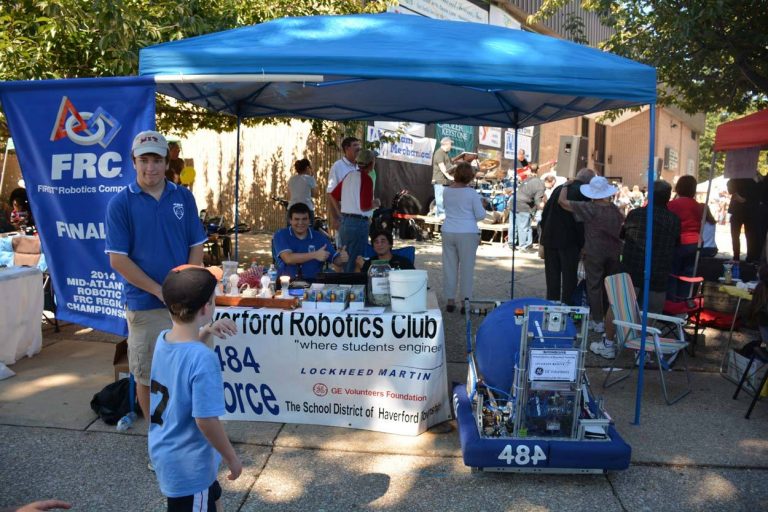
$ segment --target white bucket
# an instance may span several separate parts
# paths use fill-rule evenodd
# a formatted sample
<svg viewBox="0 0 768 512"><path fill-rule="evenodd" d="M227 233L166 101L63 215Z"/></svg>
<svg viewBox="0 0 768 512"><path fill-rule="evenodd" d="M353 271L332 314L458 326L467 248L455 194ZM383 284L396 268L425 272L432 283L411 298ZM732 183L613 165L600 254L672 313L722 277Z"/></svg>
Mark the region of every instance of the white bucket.
<svg viewBox="0 0 768 512"><path fill-rule="evenodd" d="M427 310L427 285L428 279L426 270L394 270L389 273L389 278L392 312L408 313L423 312Z"/></svg>

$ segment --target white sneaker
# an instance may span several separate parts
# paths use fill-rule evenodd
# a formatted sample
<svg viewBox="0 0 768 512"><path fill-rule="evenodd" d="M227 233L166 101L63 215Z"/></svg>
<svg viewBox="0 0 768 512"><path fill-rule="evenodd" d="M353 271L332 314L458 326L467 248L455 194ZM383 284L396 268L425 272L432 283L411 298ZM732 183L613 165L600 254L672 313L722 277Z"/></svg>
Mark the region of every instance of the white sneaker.
<svg viewBox="0 0 768 512"><path fill-rule="evenodd" d="M590 351L604 358L609 359L614 359L616 356L616 345L614 342L607 340L604 337L601 341L597 342L592 342L590 345Z"/></svg>
<svg viewBox="0 0 768 512"><path fill-rule="evenodd" d="M604 331L604 323L602 322L597 323L591 320L590 319L590 324L589 326L591 330L597 333L603 333Z"/></svg>

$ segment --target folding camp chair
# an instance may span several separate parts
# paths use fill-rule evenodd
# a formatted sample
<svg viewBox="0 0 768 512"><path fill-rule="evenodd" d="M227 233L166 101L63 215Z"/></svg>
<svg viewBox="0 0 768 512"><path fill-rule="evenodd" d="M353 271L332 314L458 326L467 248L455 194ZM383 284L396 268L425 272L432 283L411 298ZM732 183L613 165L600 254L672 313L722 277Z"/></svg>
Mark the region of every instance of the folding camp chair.
<svg viewBox="0 0 768 512"><path fill-rule="evenodd" d="M690 376L687 364L687 357L684 349L688 346L683 329L684 319L677 317L648 313L647 318L660 322L676 324L676 339L661 337L661 331L656 327L648 326L645 347L646 353L654 354L659 371L665 400L670 406L691 392ZM617 379L609 381L616 361L625 348L639 352L641 345L641 312L638 306L631 277L626 272L605 277L605 287L616 327L616 341L618 349L602 387L607 388L629 377L634 369L635 363L627 374ZM666 374L676 357L681 357L688 386L679 394L670 399L667 389Z"/></svg>
<svg viewBox="0 0 768 512"><path fill-rule="evenodd" d="M676 279L687 286L678 285L678 290L683 288L687 291L682 294L678 294L665 300L662 313L669 316L678 316L687 318L687 326L693 328L693 333L689 347L689 352L691 356L695 356L695 347L698 342L698 335L700 327L701 314L704 304L704 299L701 289L703 282L703 277L688 277L684 276L670 275L670 277ZM674 325L668 324L672 329L662 329L662 335L666 336L670 334L674 331Z"/></svg>
<svg viewBox="0 0 768 512"><path fill-rule="evenodd" d="M390 250L392 254L398 256L408 259L412 264L415 264L416 250L416 246L404 246L399 248ZM378 256L369 242L364 249L363 254L364 258L370 258L374 259Z"/></svg>

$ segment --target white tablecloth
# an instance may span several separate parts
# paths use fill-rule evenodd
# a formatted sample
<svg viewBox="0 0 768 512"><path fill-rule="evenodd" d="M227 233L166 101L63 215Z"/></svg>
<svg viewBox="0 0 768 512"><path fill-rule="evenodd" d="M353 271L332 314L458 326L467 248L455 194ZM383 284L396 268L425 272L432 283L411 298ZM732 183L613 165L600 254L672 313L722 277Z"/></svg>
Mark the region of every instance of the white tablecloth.
<svg viewBox="0 0 768 512"><path fill-rule="evenodd" d="M42 345L41 317L43 309L43 280L42 273L37 268L19 267L0 268L0 334L0 362L8 365L25 356L30 357L40 352Z"/></svg>

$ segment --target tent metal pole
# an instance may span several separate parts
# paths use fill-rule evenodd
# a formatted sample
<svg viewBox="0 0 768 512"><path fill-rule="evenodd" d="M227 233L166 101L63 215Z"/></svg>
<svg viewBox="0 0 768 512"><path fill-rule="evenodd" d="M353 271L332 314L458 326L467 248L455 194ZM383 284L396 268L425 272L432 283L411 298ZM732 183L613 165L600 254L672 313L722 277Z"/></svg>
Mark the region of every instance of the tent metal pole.
<svg viewBox="0 0 768 512"><path fill-rule="evenodd" d="M239 194L240 168L240 146L241 124L241 117L239 114L237 118L236 143L236 154L235 199L235 208L234 219L235 227L234 234L235 238L234 259L235 261L239 261Z"/></svg>
<svg viewBox="0 0 768 512"><path fill-rule="evenodd" d="M640 350L636 395L635 414L633 424L640 425L640 418L644 379L645 350L647 333L649 294L650 290L650 274L652 250L653 226L653 212L655 169L655 130L656 104L650 104L648 174L648 188L646 212L646 236L644 270Z"/></svg>
<svg viewBox="0 0 768 512"><path fill-rule="evenodd" d="M517 175L518 134L518 129L515 125L514 132L514 136L513 173L513 201L512 214L510 218L510 227L508 233L508 242L512 249L511 270L510 300L514 300L515 264L515 252L516 247L514 238L516 233L517 193L518 184Z"/></svg>
<svg viewBox="0 0 768 512"><path fill-rule="evenodd" d="M191 74L187 75L181 74L175 74L171 75L154 75L155 83L170 83L174 84L219 82L226 83L237 83L254 82L258 83L279 82L310 82L315 83L324 81L324 75L280 74Z"/></svg>
<svg viewBox="0 0 768 512"><path fill-rule="evenodd" d="M700 227L699 238L693 270L693 276L697 275L698 266L703 245L703 233L706 220L706 216L712 185L714 170L717 156L717 152L713 150L709 173L709 178L706 196L703 209Z"/></svg>

